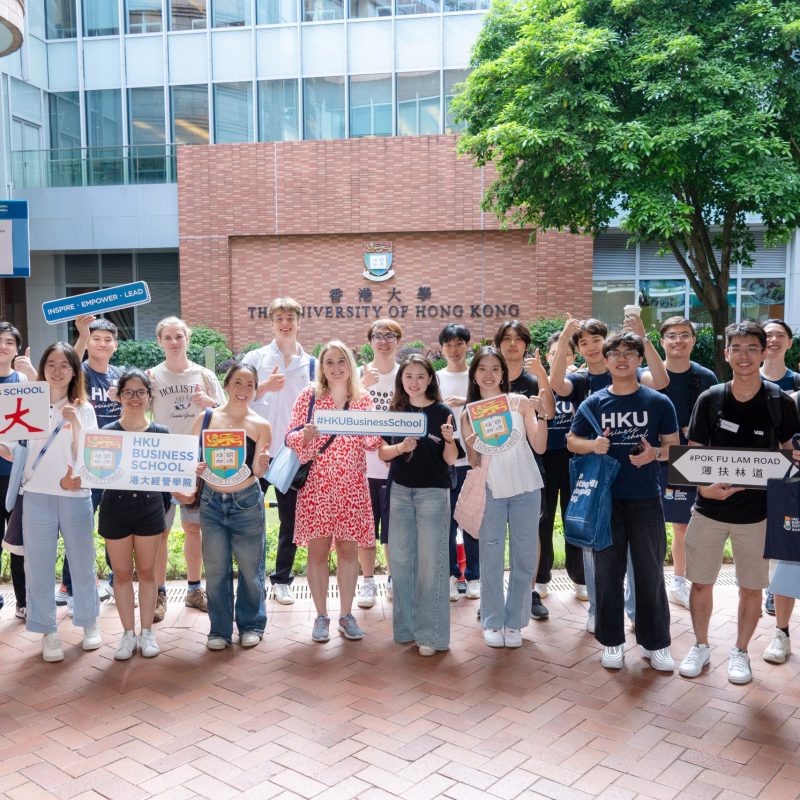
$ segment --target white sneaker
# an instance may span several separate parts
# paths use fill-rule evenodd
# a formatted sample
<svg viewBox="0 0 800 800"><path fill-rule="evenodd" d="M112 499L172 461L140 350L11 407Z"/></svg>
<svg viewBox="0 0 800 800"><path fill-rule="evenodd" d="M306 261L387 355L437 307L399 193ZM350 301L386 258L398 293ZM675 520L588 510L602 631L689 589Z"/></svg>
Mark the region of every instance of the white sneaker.
<svg viewBox="0 0 800 800"><path fill-rule="evenodd" d="M591 614L588 614L586 622L586 631L591 634L595 634L595 615Z"/></svg>
<svg viewBox="0 0 800 800"><path fill-rule="evenodd" d="M522 647L523 641L520 629L505 628L504 633L504 643L506 648L517 648Z"/></svg>
<svg viewBox="0 0 800 800"><path fill-rule="evenodd" d="M156 656L160 653L160 648L156 640L155 634L152 629L142 629L140 639L140 650L143 657L148 658L152 658Z"/></svg>
<svg viewBox="0 0 800 800"><path fill-rule="evenodd" d="M730 650L728 668L728 682L738 685L743 685L752 681L752 674L749 656L747 652L734 647Z"/></svg>
<svg viewBox="0 0 800 800"><path fill-rule="evenodd" d="M393 589L392 578L390 574L387 578L385 589L385 594L388 601L393 601Z"/></svg>
<svg viewBox="0 0 800 800"><path fill-rule="evenodd" d="M690 609L690 584L685 581L677 584L673 582L672 586L668 589L668 595L669 601L677 605L680 605L687 609Z"/></svg>
<svg viewBox="0 0 800 800"><path fill-rule="evenodd" d="M549 582L547 583L536 583L534 591L538 592L541 600L548 596L549 592Z"/></svg>
<svg viewBox="0 0 800 800"><path fill-rule="evenodd" d="M458 598L457 578L454 576L450 576L449 581L449 598L451 602L457 602Z"/></svg>
<svg viewBox="0 0 800 800"><path fill-rule="evenodd" d="M229 645L229 644L224 637L213 635L215 636L209 636L206 643L207 649L217 651L225 650Z"/></svg>
<svg viewBox="0 0 800 800"><path fill-rule="evenodd" d="M138 642L137 637L134 631L130 630L124 632L121 638L117 649L114 655L115 660L128 660L133 656L136 651Z"/></svg>
<svg viewBox="0 0 800 800"><path fill-rule="evenodd" d="M650 660L650 666L654 669L660 671L670 672L674 671L675 665L674 661L671 655L669 647L658 649L652 651L640 646L642 657Z"/></svg>
<svg viewBox="0 0 800 800"><path fill-rule="evenodd" d="M100 629L98 624L95 621L95 623L84 628L84 637L82 645L83 650L88 651L98 649L102 644L102 638Z"/></svg>
<svg viewBox="0 0 800 800"><path fill-rule="evenodd" d="M782 630L778 628L770 644L765 650L763 654L763 659L768 662L776 664L780 664L784 663L787 657L791 653L789 637Z"/></svg>
<svg viewBox="0 0 800 800"><path fill-rule="evenodd" d="M624 662L624 648L621 644L617 646L604 646L603 652L601 658L601 665L608 669L622 669Z"/></svg>
<svg viewBox="0 0 800 800"><path fill-rule="evenodd" d="M359 587L357 597L357 607L366 609L374 607L377 592L377 588L374 580L367 580L365 579Z"/></svg>
<svg viewBox="0 0 800 800"><path fill-rule="evenodd" d="M710 648L708 644L694 644L679 665L679 674L684 677L691 678L699 677L705 665L709 664L710 660Z"/></svg>
<svg viewBox="0 0 800 800"><path fill-rule="evenodd" d="M575 594L576 599L580 601L585 602L589 600L589 597L587 589L585 585L575 584L574 588Z"/></svg>
<svg viewBox="0 0 800 800"><path fill-rule="evenodd" d="M74 617L74 598L70 595L67 599L66 604L67 614L70 618Z"/></svg>
<svg viewBox="0 0 800 800"><path fill-rule="evenodd" d="M42 644L42 657L44 662L61 662L64 658L63 649L57 633L49 633L43 635Z"/></svg>
<svg viewBox="0 0 800 800"><path fill-rule="evenodd" d="M98 586L98 593L100 601L103 602L107 601L112 602L114 601L114 593L113 584L109 584L108 580L102 580Z"/></svg>
<svg viewBox="0 0 800 800"><path fill-rule="evenodd" d="M483 631L483 637L486 644L493 648L501 648L505 646L504 634L502 629L493 629L485 628Z"/></svg>
<svg viewBox="0 0 800 800"><path fill-rule="evenodd" d="M474 580L467 581L467 587L465 595L467 599L480 599L480 591L481 589L480 580Z"/></svg>
<svg viewBox="0 0 800 800"><path fill-rule="evenodd" d="M273 584L273 590L274 598L279 604L286 605L291 605L296 601L289 584Z"/></svg>
<svg viewBox="0 0 800 800"><path fill-rule="evenodd" d="M429 646L423 645L419 645L418 650L419 655L423 657L429 657L435 655L435 648Z"/></svg>
<svg viewBox="0 0 800 800"><path fill-rule="evenodd" d="M257 646L261 640L261 635L255 631L245 631L240 637L239 643L241 647L248 648Z"/></svg>

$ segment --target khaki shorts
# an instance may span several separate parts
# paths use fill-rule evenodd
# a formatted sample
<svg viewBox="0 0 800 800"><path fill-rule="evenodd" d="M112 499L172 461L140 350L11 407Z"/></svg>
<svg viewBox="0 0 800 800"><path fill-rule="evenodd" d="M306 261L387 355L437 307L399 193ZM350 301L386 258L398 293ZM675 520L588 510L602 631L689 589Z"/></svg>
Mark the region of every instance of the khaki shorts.
<svg viewBox="0 0 800 800"><path fill-rule="evenodd" d="M714 585L721 567L726 539L731 539L737 581L739 586L746 589L759 590L769 586L769 560L763 558L766 530L766 520L750 524L737 524L716 521L704 516L693 509L686 533L686 578L694 583Z"/></svg>
<svg viewBox="0 0 800 800"><path fill-rule="evenodd" d="M180 507L181 511L181 520L186 522L200 524L200 516L199 509L190 509L181 503ZM177 506L173 503L167 511L166 514L166 530L170 530L174 524L176 511Z"/></svg>

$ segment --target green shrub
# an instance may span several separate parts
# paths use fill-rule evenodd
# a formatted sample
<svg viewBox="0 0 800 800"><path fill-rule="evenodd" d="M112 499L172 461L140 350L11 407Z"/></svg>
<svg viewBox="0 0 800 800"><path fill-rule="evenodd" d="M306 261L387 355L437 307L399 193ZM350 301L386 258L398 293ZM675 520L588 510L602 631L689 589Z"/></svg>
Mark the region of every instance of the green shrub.
<svg viewBox="0 0 800 800"><path fill-rule="evenodd" d="M560 332L564 325L566 318L562 316L554 318L539 317L528 323L528 327L532 337L531 351L538 348L543 359L546 357L547 347L547 341L552 334Z"/></svg>
<svg viewBox="0 0 800 800"><path fill-rule="evenodd" d="M193 328L187 352L188 358L198 364L205 365L205 357L204 348L212 345L215 349L215 372L226 361L232 358L233 354L228 346L226 337L220 332L208 327L199 325Z"/></svg>
<svg viewBox="0 0 800 800"><path fill-rule="evenodd" d="M145 370L154 367L164 359L163 351L153 339L143 340L124 340L120 342L117 350L111 360L111 365L124 366L133 366Z"/></svg>

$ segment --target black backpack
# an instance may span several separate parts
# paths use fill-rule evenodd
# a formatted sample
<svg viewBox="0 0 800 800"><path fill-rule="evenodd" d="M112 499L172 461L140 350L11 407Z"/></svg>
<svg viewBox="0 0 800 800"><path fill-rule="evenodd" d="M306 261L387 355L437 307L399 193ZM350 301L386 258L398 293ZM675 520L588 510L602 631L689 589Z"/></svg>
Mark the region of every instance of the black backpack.
<svg viewBox="0 0 800 800"><path fill-rule="evenodd" d="M782 402L785 395L778 385L764 379L762 382L765 389L768 414L770 419L769 446L770 451L778 449L781 442L780 435L783 419ZM711 430L716 431L719 427L723 418L723 413L722 409L725 395L726 384L718 384L708 389L710 403L709 408L709 421Z"/></svg>

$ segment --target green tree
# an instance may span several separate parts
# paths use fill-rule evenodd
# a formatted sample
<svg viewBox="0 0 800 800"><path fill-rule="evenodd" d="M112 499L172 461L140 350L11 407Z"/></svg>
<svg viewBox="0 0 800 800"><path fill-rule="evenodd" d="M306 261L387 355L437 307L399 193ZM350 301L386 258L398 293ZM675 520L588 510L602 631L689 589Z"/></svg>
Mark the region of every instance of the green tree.
<svg viewBox="0 0 800 800"><path fill-rule="evenodd" d="M764 0L495 0L473 52L473 71L456 101L455 112L467 124L458 148L481 166L493 161L497 176L484 197L484 209L494 211L508 225L524 225L536 231L551 229L598 233L618 217L631 242L652 241L681 265L693 289L710 314L715 333L715 364L725 375L721 335L728 319L727 291L732 264L751 265L754 242L748 223L760 216L768 245L786 241L798 223L800 198L800 1Z"/></svg>

